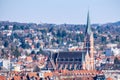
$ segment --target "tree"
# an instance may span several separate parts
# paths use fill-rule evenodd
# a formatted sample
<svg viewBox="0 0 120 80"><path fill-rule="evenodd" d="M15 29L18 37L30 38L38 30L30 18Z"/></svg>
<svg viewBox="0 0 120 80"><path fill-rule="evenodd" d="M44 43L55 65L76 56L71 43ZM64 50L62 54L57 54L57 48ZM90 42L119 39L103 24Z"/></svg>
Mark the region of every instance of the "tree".
<svg viewBox="0 0 120 80"><path fill-rule="evenodd" d="M57 32L57 37L61 37L61 31L59 29Z"/></svg>
<svg viewBox="0 0 120 80"><path fill-rule="evenodd" d="M31 50L31 54L35 54L35 53L34 49L32 52Z"/></svg>
<svg viewBox="0 0 120 80"><path fill-rule="evenodd" d="M30 48L30 45L27 43L25 43L24 40L20 46L24 49L25 49L28 48L26 49Z"/></svg>
<svg viewBox="0 0 120 80"><path fill-rule="evenodd" d="M114 63L114 69L119 70L120 68L120 60L116 57L115 56Z"/></svg>
<svg viewBox="0 0 120 80"><path fill-rule="evenodd" d="M4 47L8 47L9 43L7 40L4 42Z"/></svg>
<svg viewBox="0 0 120 80"><path fill-rule="evenodd" d="M38 60L36 53L35 56L34 55L33 60Z"/></svg>
<svg viewBox="0 0 120 80"><path fill-rule="evenodd" d="M15 38L18 38L18 34L16 33L13 34Z"/></svg>
<svg viewBox="0 0 120 80"><path fill-rule="evenodd" d="M84 40L84 35L82 34L80 34L80 39L82 43Z"/></svg>
<svg viewBox="0 0 120 80"><path fill-rule="evenodd" d="M94 38L97 38L99 36L95 33L93 34Z"/></svg>
<svg viewBox="0 0 120 80"><path fill-rule="evenodd" d="M106 43L106 38L107 37L103 36L101 38L102 43Z"/></svg>
<svg viewBox="0 0 120 80"><path fill-rule="evenodd" d="M5 25L4 29L7 30L9 29L9 26L7 25Z"/></svg>
<svg viewBox="0 0 120 80"><path fill-rule="evenodd" d="M5 53L4 49L1 50L2 52L1 56L3 57L5 54Z"/></svg>
<svg viewBox="0 0 120 80"><path fill-rule="evenodd" d="M52 32L54 29L54 27L50 27L49 32Z"/></svg>
<svg viewBox="0 0 120 80"><path fill-rule="evenodd" d="M62 30L61 37L65 37L67 34L65 30Z"/></svg>
<svg viewBox="0 0 120 80"><path fill-rule="evenodd" d="M38 42L36 46L38 48L40 48L40 43Z"/></svg>
<svg viewBox="0 0 120 80"><path fill-rule="evenodd" d="M119 36L116 36L116 39L115 39L118 43L120 41Z"/></svg>
<svg viewBox="0 0 120 80"><path fill-rule="evenodd" d="M43 53L43 51L40 47L39 52L39 53Z"/></svg>
<svg viewBox="0 0 120 80"><path fill-rule="evenodd" d="M120 60L116 57L115 56L114 63L115 64L120 64Z"/></svg>
<svg viewBox="0 0 120 80"><path fill-rule="evenodd" d="M19 30L20 28L20 26L14 24L13 26L13 30Z"/></svg>

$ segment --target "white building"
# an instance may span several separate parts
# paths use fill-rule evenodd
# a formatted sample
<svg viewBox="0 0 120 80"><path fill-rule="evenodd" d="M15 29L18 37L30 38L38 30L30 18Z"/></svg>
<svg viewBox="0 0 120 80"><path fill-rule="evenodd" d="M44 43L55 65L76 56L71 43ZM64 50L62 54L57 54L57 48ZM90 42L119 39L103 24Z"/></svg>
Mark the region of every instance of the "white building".
<svg viewBox="0 0 120 80"><path fill-rule="evenodd" d="M120 49L116 48L111 48L111 52L112 51L114 56L120 55Z"/></svg>
<svg viewBox="0 0 120 80"><path fill-rule="evenodd" d="M5 59L1 60L3 61L3 67L8 70L10 69L10 60Z"/></svg>

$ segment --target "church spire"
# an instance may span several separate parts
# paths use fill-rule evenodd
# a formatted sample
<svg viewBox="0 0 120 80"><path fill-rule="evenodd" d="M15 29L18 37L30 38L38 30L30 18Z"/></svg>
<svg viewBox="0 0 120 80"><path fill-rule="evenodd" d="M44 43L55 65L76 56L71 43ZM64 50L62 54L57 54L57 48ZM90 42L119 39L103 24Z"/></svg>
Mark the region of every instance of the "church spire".
<svg viewBox="0 0 120 80"><path fill-rule="evenodd" d="M90 24L89 12L88 10L87 18L87 22L85 36L85 48L87 52L86 51L85 60L84 59L85 63L83 63L83 69L85 69L90 70L88 69L93 70L95 69L94 64L94 41L93 32L92 32ZM84 68L84 66L85 66L85 67Z"/></svg>
<svg viewBox="0 0 120 80"><path fill-rule="evenodd" d="M87 19L86 32L85 33L89 35L90 35L92 31L91 30L90 23L89 12L88 10Z"/></svg>

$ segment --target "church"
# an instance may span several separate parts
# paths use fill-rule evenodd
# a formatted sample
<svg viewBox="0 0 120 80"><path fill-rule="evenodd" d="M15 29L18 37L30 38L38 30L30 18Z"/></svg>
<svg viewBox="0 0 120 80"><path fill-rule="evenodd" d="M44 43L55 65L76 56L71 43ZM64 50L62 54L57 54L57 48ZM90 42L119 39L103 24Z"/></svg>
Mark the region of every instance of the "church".
<svg viewBox="0 0 120 80"><path fill-rule="evenodd" d="M79 51L64 52L52 53L51 54L48 59L46 66L46 69L53 70L67 70L65 69L70 70L95 70L94 54L94 40L93 33L91 29L90 22L89 13L88 11L87 18L87 23L85 32L84 45L84 49Z"/></svg>

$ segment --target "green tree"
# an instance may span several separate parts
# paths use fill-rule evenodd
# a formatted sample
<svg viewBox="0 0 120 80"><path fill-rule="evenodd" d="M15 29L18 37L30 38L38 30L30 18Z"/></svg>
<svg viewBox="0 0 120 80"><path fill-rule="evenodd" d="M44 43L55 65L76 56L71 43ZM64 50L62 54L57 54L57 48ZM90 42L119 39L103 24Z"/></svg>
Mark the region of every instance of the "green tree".
<svg viewBox="0 0 120 80"><path fill-rule="evenodd" d="M36 53L35 56L34 55L33 60L38 60Z"/></svg>
<svg viewBox="0 0 120 80"><path fill-rule="evenodd" d="M1 57L5 57L3 56L6 55L5 51L3 50L5 49L0 50L2 51Z"/></svg>
<svg viewBox="0 0 120 80"><path fill-rule="evenodd" d="M32 52L31 50L31 54L35 54L35 53L34 49Z"/></svg>
<svg viewBox="0 0 120 80"><path fill-rule="evenodd" d="M20 28L20 26L14 24L13 26L13 30L19 30Z"/></svg>
<svg viewBox="0 0 120 80"><path fill-rule="evenodd" d="M61 37L61 31L59 30L57 30L57 37Z"/></svg>
<svg viewBox="0 0 120 80"><path fill-rule="evenodd" d="M43 53L43 51L40 47L39 52L39 53Z"/></svg>
<svg viewBox="0 0 120 80"><path fill-rule="evenodd" d="M103 36L101 38L102 43L106 43L106 38L107 37Z"/></svg>
<svg viewBox="0 0 120 80"><path fill-rule="evenodd" d="M115 64L120 64L120 60L116 57L115 56L114 63Z"/></svg>
<svg viewBox="0 0 120 80"><path fill-rule="evenodd" d="M115 40L119 42L120 41L119 36L118 37L117 35Z"/></svg>
<svg viewBox="0 0 120 80"><path fill-rule="evenodd" d="M65 30L62 30L61 37L65 37L67 34Z"/></svg>
<svg viewBox="0 0 120 80"><path fill-rule="evenodd" d="M80 34L80 39L82 43L84 40L84 35L82 34Z"/></svg>
<svg viewBox="0 0 120 80"><path fill-rule="evenodd" d="M99 36L95 33L93 34L94 38L97 38Z"/></svg>
<svg viewBox="0 0 120 80"><path fill-rule="evenodd" d="M4 47L8 47L9 43L7 40L4 42Z"/></svg>
<svg viewBox="0 0 120 80"><path fill-rule="evenodd" d="M4 28L5 30L9 30L9 26L7 25L5 25Z"/></svg>
<svg viewBox="0 0 120 80"><path fill-rule="evenodd" d="M38 42L36 46L38 48L40 48L40 43Z"/></svg>
<svg viewBox="0 0 120 80"><path fill-rule="evenodd" d="M19 37L17 33L15 33L12 35L16 38L20 38Z"/></svg>
<svg viewBox="0 0 120 80"><path fill-rule="evenodd" d="M54 27L50 27L49 32L52 32L54 29Z"/></svg>

